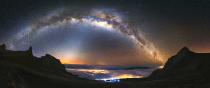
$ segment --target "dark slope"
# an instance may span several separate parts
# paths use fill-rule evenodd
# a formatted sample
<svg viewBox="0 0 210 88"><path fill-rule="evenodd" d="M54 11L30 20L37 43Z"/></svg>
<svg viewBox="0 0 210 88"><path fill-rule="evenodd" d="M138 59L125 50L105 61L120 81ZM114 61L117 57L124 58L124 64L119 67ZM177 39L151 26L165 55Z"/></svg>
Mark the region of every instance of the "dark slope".
<svg viewBox="0 0 210 88"><path fill-rule="evenodd" d="M175 55L168 59L163 69L158 69L153 72L149 77L142 79L136 79L122 80L122 84L118 85L119 88L127 88L122 86L126 86L130 88L210 88L210 53L196 53L189 50L188 48L184 47Z"/></svg>
<svg viewBox="0 0 210 88"><path fill-rule="evenodd" d="M0 88L81 88L91 88L103 86L102 84L95 81L92 81L84 79L79 78L76 76L69 74L71 73L66 72L64 67L60 62L59 60L47 54L47 55L40 58L34 57L32 54L32 48L26 51L10 51L5 49L5 45L1 45L0 48Z"/></svg>
<svg viewBox="0 0 210 88"><path fill-rule="evenodd" d="M154 79L161 79L165 78L176 79L181 79L185 80L189 79L190 80L194 79L196 81L201 81L201 80L205 81L205 80L210 82L209 80L210 78L210 53L195 53L189 50L188 48L184 47L184 48L180 50L177 54L169 59L165 65L163 69L152 73L150 77Z"/></svg>
<svg viewBox="0 0 210 88"><path fill-rule="evenodd" d="M149 77L142 79L131 79L121 80L121 82L116 84L110 84L93 81L79 78L65 71L64 66L60 62L60 61L50 55L47 55L40 58L34 57L32 54L32 48L26 51L12 51L6 50L3 44L0 48L0 88L210 88L210 53L195 53L191 51L185 47L182 49L175 55L170 58L165 65L163 69L155 70Z"/></svg>

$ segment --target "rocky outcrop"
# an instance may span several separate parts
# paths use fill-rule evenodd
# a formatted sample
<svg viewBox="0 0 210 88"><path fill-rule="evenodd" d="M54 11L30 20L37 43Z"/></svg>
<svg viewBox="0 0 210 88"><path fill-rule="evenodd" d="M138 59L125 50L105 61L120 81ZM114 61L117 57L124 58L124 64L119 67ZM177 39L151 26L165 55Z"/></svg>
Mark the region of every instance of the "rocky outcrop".
<svg viewBox="0 0 210 88"><path fill-rule="evenodd" d="M143 79L139 79L123 80L125 81L124 83L128 85L134 85L139 88L209 88L210 84L210 66L209 68L210 62L210 53L197 53L193 52L186 47L184 47L175 55L170 58L169 58L164 67L165 68L155 70L149 77Z"/></svg>
<svg viewBox="0 0 210 88"><path fill-rule="evenodd" d="M39 72L41 69L42 71L51 69L53 72L53 70L61 72L66 72L64 66L61 64L60 60L59 60L48 54L45 54L47 55L40 57L42 58L34 57L32 52L32 48L31 46L28 50L24 51L14 51L6 50L6 49L5 45L1 45L0 48L0 54L1 58L0 61L6 63L10 64L11 65L15 65L24 67L24 68L33 70Z"/></svg>
<svg viewBox="0 0 210 88"><path fill-rule="evenodd" d="M98 85L94 85L98 83L94 81L90 81L85 79L79 78L67 72L64 67L59 60L48 54L39 58L34 56L33 55L32 51L32 47L25 51L14 51L6 50L6 46L4 45L0 45L0 88L73 88L78 88L82 87L86 85L93 85L89 87L99 86ZM77 85L78 83L83 84L81 85Z"/></svg>
<svg viewBox="0 0 210 88"><path fill-rule="evenodd" d="M189 50L188 48L184 47L176 54L178 55L173 56L168 60L163 69L153 72L153 75L152 73L151 77L156 78L180 78L187 79L187 76L195 76L197 77L202 76L201 78L202 80L204 76L209 79L210 77L208 74L210 73L210 66L209 68L210 60L210 53L195 53ZM189 77L189 79L193 79L195 77ZM186 77L184 76L187 75Z"/></svg>
<svg viewBox="0 0 210 88"><path fill-rule="evenodd" d="M142 82L148 82L152 87L156 86L156 88L183 88L187 87L192 88L208 88L210 83L210 66L209 68L210 62L210 53L196 53L191 51L186 47L184 47L175 55L168 59L163 69L160 69L156 70L147 78Z"/></svg>

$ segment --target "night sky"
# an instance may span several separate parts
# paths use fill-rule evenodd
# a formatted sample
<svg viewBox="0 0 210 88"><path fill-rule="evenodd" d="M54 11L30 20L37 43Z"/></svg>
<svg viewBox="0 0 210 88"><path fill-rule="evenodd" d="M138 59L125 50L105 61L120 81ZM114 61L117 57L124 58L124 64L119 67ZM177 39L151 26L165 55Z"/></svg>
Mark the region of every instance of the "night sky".
<svg viewBox="0 0 210 88"><path fill-rule="evenodd" d="M26 50L29 46L33 46L33 54L39 57L48 53L59 59L64 63L71 64L88 64L111 65L161 65L171 56L175 54L181 48L185 46L189 47L192 50L198 52L210 52L210 0L86 0L24 0L0 0L0 44L6 44L8 49L13 50Z"/></svg>

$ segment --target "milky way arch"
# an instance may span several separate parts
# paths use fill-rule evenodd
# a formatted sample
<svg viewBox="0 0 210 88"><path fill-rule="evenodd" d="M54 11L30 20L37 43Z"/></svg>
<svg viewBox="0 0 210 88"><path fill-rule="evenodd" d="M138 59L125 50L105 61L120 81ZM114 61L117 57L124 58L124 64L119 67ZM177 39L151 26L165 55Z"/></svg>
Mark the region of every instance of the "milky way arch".
<svg viewBox="0 0 210 88"><path fill-rule="evenodd" d="M41 18L35 21L30 25L28 26L23 30L22 30L10 41L9 46L11 49L15 47L15 42L23 40L26 38L32 38L36 35L51 28L60 27L67 25L72 25L85 24L94 26L98 27L102 27L104 29L121 33L124 35L125 35L131 39L137 44L138 44L139 48L156 61L163 63L160 53L154 45L153 43L146 39L138 29L138 27L134 27L133 25L128 22L123 21L123 19L116 11L104 10L92 10L92 11L77 15L67 12L69 10L64 10L59 9L61 10L56 10ZM23 45L24 43L24 41L23 41Z"/></svg>

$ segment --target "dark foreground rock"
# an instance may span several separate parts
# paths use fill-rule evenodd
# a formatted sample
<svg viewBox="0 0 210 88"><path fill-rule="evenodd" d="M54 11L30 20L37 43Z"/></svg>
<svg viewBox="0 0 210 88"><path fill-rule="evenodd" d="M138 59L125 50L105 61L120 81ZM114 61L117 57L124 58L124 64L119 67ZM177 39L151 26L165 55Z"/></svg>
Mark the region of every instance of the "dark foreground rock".
<svg viewBox="0 0 210 88"><path fill-rule="evenodd" d="M189 50L188 48L184 47L175 55L168 59L163 69L158 69L153 72L149 77L143 79L139 79L125 80L125 83L135 84L136 86L144 88L210 88L210 53L195 53Z"/></svg>
<svg viewBox="0 0 210 88"><path fill-rule="evenodd" d="M103 85L104 84L98 82L79 78L67 72L66 71L64 67L60 62L59 60L48 54L42 57L38 58L33 56L32 52L32 48L28 48L30 49L26 51L13 51L7 50L5 49L5 45L1 45L0 48L0 88L93 88L102 87Z"/></svg>
<svg viewBox="0 0 210 88"><path fill-rule="evenodd" d="M153 72L149 77L142 79L133 79L121 80L121 82L116 84L93 81L80 78L71 74L66 71L64 67L59 60L48 54L42 57L38 58L33 56L32 52L32 48L26 51L14 51L6 50L5 45L1 45L0 48L0 88L210 88L210 53L195 53L191 51L186 47L180 50L177 55L173 56L168 60L163 69L159 69Z"/></svg>

